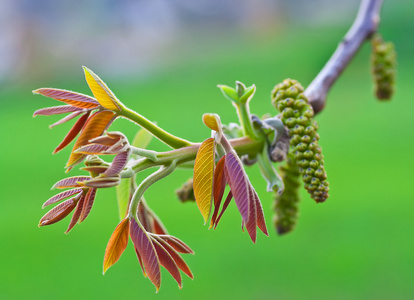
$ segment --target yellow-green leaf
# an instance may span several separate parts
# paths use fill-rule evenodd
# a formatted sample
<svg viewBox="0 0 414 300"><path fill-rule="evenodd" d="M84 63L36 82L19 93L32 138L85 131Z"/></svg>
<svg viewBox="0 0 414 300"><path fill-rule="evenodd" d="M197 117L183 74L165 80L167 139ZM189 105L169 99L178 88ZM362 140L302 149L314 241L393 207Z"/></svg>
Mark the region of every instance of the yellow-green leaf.
<svg viewBox="0 0 414 300"><path fill-rule="evenodd" d="M194 169L194 176L193 183L194 191L196 202L206 224L209 217L211 209L212 203L213 180L214 168L215 146L215 141L212 137L203 142L198 151L195 162Z"/></svg>
<svg viewBox="0 0 414 300"><path fill-rule="evenodd" d="M122 220L126 215L128 207L129 200L130 198L131 178L125 178L121 179L120 184L116 186L116 190L118 206L120 219Z"/></svg>
<svg viewBox="0 0 414 300"><path fill-rule="evenodd" d="M152 139L153 136L147 131L143 129L140 129L136 134L131 145L138 148L145 149L146 149L148 145Z"/></svg>
<svg viewBox="0 0 414 300"><path fill-rule="evenodd" d="M93 94L100 105L109 110L116 111L120 111L120 102L114 94L100 78L93 72L89 69L83 66L86 80Z"/></svg>

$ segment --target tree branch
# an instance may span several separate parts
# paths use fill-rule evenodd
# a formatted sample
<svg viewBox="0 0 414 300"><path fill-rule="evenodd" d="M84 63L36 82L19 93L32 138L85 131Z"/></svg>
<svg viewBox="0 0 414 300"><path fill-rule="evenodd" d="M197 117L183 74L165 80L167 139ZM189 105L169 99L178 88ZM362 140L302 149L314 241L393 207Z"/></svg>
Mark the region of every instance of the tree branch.
<svg viewBox="0 0 414 300"><path fill-rule="evenodd" d="M310 103L313 107L315 114L319 113L325 106L327 94L330 89L345 68L364 42L372 36L376 32L379 21L379 14L383 0L362 0L360 6L357 16L353 24L329 60L320 72L307 88L304 93L308 98Z"/></svg>

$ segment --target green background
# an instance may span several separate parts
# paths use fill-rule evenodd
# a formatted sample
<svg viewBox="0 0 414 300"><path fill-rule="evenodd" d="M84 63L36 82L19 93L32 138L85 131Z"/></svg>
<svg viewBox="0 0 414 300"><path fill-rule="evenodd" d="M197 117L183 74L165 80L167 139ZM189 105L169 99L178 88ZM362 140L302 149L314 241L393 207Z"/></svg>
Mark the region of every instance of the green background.
<svg viewBox="0 0 414 300"><path fill-rule="evenodd" d="M2 133L0 164L1 168L0 235L0 299L93 299L97 298L176 299L407 299L413 296L414 237L413 167L413 78L413 34L411 20L403 4L399 6L384 5L381 28L386 39L394 40L398 53L398 74L395 96L391 102L380 103L374 98L369 62L370 44L364 46L331 90L326 108L317 118L331 190L328 202L316 205L303 190L298 227L288 236L278 237L272 225L272 195L268 193L257 166L248 167L247 171L264 207L270 238L260 234L256 245L240 229L240 217L233 202L216 231L208 230L194 203L181 204L176 198L174 191L191 176L191 171L180 170L150 188L146 194L147 202L160 217L170 232L190 245L197 255L184 257L195 275L194 282L185 276L182 291L164 269L160 293L156 295L153 285L143 277L131 243L118 263L102 276L102 262L106 243L119 220L114 189L99 190L91 216L68 235L63 235L70 219L39 229L38 221L45 212L41 208L42 203L56 192L48 190L58 180L65 177L63 169L71 147L54 156L50 154L71 126L66 124L50 130L46 127L58 117L30 117L35 109L59 104L44 97L31 95L30 91L41 86L52 86L90 94L80 68L78 77L44 82L28 82L1 87L0 96L2 103L0 118ZM257 85L257 92L251 103L251 111L258 115L277 113L270 103L269 95L273 86L287 77L296 78L306 87L327 60L346 31L346 26L318 27L308 28L297 24L274 35L218 37L211 46L212 40L196 40L183 46L182 55L176 55L166 67L145 78L112 78L94 69L124 103L173 133L186 139L199 142L209 137L210 132L201 122L202 113L218 113L224 123L236 121L236 115L231 105L216 88L217 84L233 85L235 80ZM131 140L138 128L126 120L117 120L111 129L122 130ZM159 151L168 149L154 140L149 147ZM70 175L81 174L74 169Z"/></svg>

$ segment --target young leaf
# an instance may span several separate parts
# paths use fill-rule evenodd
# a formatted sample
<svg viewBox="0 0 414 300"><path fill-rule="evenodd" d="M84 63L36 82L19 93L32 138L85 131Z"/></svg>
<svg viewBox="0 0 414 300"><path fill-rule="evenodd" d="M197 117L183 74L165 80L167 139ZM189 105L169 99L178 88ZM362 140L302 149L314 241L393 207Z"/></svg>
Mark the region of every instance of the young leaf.
<svg viewBox="0 0 414 300"><path fill-rule="evenodd" d="M89 116L90 112L88 112L78 119L77 121L68 133L63 140L56 148L53 152L53 154L55 154L64 148L76 137L83 127L87 120Z"/></svg>
<svg viewBox="0 0 414 300"><path fill-rule="evenodd" d="M57 222L61 220L67 216L75 207L77 202L76 197L74 197L58 205L44 215L39 222L39 227L52 224Z"/></svg>
<svg viewBox="0 0 414 300"><path fill-rule="evenodd" d="M214 165L215 147L215 142L213 138L209 138L203 142L199 149L195 160L193 185L196 202L206 224L209 217L211 209L212 201L212 193Z"/></svg>
<svg viewBox="0 0 414 300"><path fill-rule="evenodd" d="M194 254L193 250L187 245L179 239L173 236L169 235L163 235L149 234L153 237L158 237L162 239L166 242L178 252L181 253L187 253Z"/></svg>
<svg viewBox="0 0 414 300"><path fill-rule="evenodd" d="M42 208L43 208L49 205L60 201L70 197L76 194L78 194L82 192L84 190L81 188L76 188L78 189L73 189L65 191L62 192L50 198L43 204Z"/></svg>
<svg viewBox="0 0 414 300"><path fill-rule="evenodd" d="M84 154L75 153L74 151L83 146L88 144L90 140L101 135L104 131L109 125L112 121L114 117L114 113L109 111L99 111L91 115L84 126L79 137L74 146L66 167L70 168L79 163L85 158Z"/></svg>
<svg viewBox="0 0 414 300"><path fill-rule="evenodd" d="M225 190L226 182L224 171L225 161L225 156L223 156L218 162L215 169L214 173L213 186L214 210L211 220L209 229L211 229L216 220L217 216L219 210L223 195Z"/></svg>
<svg viewBox="0 0 414 300"><path fill-rule="evenodd" d="M130 151L123 151L125 152L118 153L113 160L110 167L107 170L103 175L103 176L110 177L117 176L123 170L127 163L130 156Z"/></svg>
<svg viewBox="0 0 414 300"><path fill-rule="evenodd" d="M87 82L92 92L99 103L101 105L105 108L109 110L116 111L120 110L119 104L121 103L119 101L113 93L101 79L94 73L90 69L83 67L86 79Z"/></svg>
<svg viewBox="0 0 414 300"><path fill-rule="evenodd" d="M116 177L96 177L84 183L84 185L93 188L106 188L116 186L120 183L120 177L118 176L114 176Z"/></svg>
<svg viewBox="0 0 414 300"><path fill-rule="evenodd" d="M68 234L78 221L82 211L85 198L85 195L81 195L78 202L75 210L72 216L72 218L68 227L66 231L65 230L65 234Z"/></svg>
<svg viewBox="0 0 414 300"><path fill-rule="evenodd" d="M95 99L89 96L82 94L66 90L50 88L41 88L33 91L34 94L40 94L54 99L79 108L86 109L96 108L100 105Z"/></svg>
<svg viewBox="0 0 414 300"><path fill-rule="evenodd" d="M256 227L257 216L256 211L256 203L254 200L253 190L250 184L249 185L249 217L248 222L244 224L253 243L257 242L256 241L257 232Z"/></svg>
<svg viewBox="0 0 414 300"><path fill-rule="evenodd" d="M73 187L78 187L82 186L78 183L89 180L92 178L89 176L73 176L75 177L71 177L63 179L54 184L55 185L51 188L54 189L54 188L63 189Z"/></svg>
<svg viewBox="0 0 414 300"><path fill-rule="evenodd" d="M226 154L225 167L225 171L226 179L229 184L236 203L238 209L242 217L244 223L247 224L249 219L250 212L249 193L249 182L240 161L236 155L231 152Z"/></svg>
<svg viewBox="0 0 414 300"><path fill-rule="evenodd" d="M120 180L120 184L116 186L116 190L118 206L119 214L121 221L126 215L130 198L131 180L131 178L124 178Z"/></svg>
<svg viewBox="0 0 414 300"><path fill-rule="evenodd" d="M221 211L219 216L218 217L214 222L214 228L215 230L222 216L226 210L230 202L233 197L231 190L228 194L224 203Z"/></svg>
<svg viewBox="0 0 414 300"><path fill-rule="evenodd" d="M45 108L37 110L34 112L33 117L37 116L38 115L43 115L47 116L51 115L67 113L72 112L81 112L82 110L82 108L75 107L70 105L65 105L61 106L58 106Z"/></svg>
<svg viewBox="0 0 414 300"><path fill-rule="evenodd" d="M134 147L144 149L146 149L152 139L153 136L147 131L143 129L140 129L135 136L131 145Z"/></svg>
<svg viewBox="0 0 414 300"><path fill-rule="evenodd" d="M109 146L98 144L89 144L84 146L83 146L73 152L77 153L91 155L96 155L107 154L106 151L111 147Z"/></svg>
<svg viewBox="0 0 414 300"><path fill-rule="evenodd" d="M129 235L129 220L130 219L126 218L119 223L111 236L106 248L104 257L103 270L104 274L111 266L117 262L126 248L128 243Z"/></svg>
<svg viewBox="0 0 414 300"><path fill-rule="evenodd" d="M182 287L182 281L180 273L177 265L174 260L169 253L157 240L153 239L152 241L161 265L169 272L176 281L178 283L180 290Z"/></svg>
<svg viewBox="0 0 414 300"><path fill-rule="evenodd" d="M268 236L269 235L267 229L264 216L263 209L261 203L257 194L252 185L250 185L250 189L252 192L253 199L255 203L256 207L256 211L257 219L256 223L259 228L264 234Z"/></svg>
<svg viewBox="0 0 414 300"><path fill-rule="evenodd" d="M161 281L161 276L159 262L155 249L150 238L146 232L139 226L135 219L132 219L130 223L130 235L135 247L141 258L143 266L148 277L155 286L157 291L159 290Z"/></svg>
<svg viewBox="0 0 414 300"><path fill-rule="evenodd" d="M228 86L224 85L218 85L218 86L222 92L224 96L228 99L233 102L239 102L239 98L238 94L236 90Z"/></svg>
<svg viewBox="0 0 414 300"><path fill-rule="evenodd" d="M81 111L77 111L72 113L68 115L56 122L50 125L49 126L50 130L51 129L56 126L60 125L73 119L79 115L83 113L82 109Z"/></svg>
<svg viewBox="0 0 414 300"><path fill-rule="evenodd" d="M89 214L91 210L95 199L96 193L96 188L90 188L87 193L85 197L85 198L81 214L79 219L79 223L83 222L87 217Z"/></svg>
<svg viewBox="0 0 414 300"><path fill-rule="evenodd" d="M249 101L253 96L256 90L256 89L255 85L253 85L246 89L245 90L243 94L240 98L240 102L245 103Z"/></svg>

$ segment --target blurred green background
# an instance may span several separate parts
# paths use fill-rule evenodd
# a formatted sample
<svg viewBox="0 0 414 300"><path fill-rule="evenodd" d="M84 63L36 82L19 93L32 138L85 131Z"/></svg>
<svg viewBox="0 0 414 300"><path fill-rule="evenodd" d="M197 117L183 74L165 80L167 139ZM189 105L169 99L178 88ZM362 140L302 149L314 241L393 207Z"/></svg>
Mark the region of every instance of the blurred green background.
<svg viewBox="0 0 414 300"><path fill-rule="evenodd" d="M394 40L398 54L398 74L395 95L391 102L379 103L373 96L372 80L370 76L370 44L364 46L331 90L325 110L317 117L331 191L327 203L316 205L303 190L298 227L289 236L277 237L271 223L273 195L268 193L256 165L246 169L261 199L271 237L260 235L255 246L240 228L240 217L233 202L217 230L208 230L194 203L179 203L174 192L183 182L192 176L191 171L179 170L149 189L146 194L147 202L163 221L170 233L180 238L191 246L197 255L184 257L195 275L194 281L184 277L182 291L164 269L161 289L157 296L151 282L143 277L131 243L118 263L102 276L102 262L107 241L118 222L115 189L99 190L91 216L68 235L63 235L70 219L39 229L38 221L46 211L41 209L42 203L56 192L48 190L56 181L66 176L63 169L71 147L54 156L50 154L72 125L68 123L50 130L46 127L59 117L30 117L35 109L59 104L45 97L30 95L33 89L52 86L90 94L80 67L83 63L97 73L124 103L173 133L191 141L202 141L211 134L201 121L202 113L217 112L225 123L236 121L237 117L231 105L216 88L217 84L233 85L235 80L257 85L257 92L251 103L251 111L258 115L277 113L270 103L269 94L274 85L290 76L307 86L330 56L353 20L358 5L355 1L344 22L334 22L335 16L341 16L340 8L331 8L335 15L324 23L311 25L293 17L280 19L274 28L254 31L201 26L163 52L161 65L146 66L147 73L126 72L124 76L119 68L116 74L105 68L104 56L100 64L90 65L87 60L65 65L54 56L13 75L13 80L5 76L0 87L2 142L0 162L1 169L0 234L1 246L0 299L110 299L114 298L165 299L408 299L413 297L414 238L413 165L413 91L414 46L412 17L414 5L403 1L385 1L380 29L386 39ZM119 120L110 128L123 131L131 140L138 128L126 120ZM168 149L154 140L149 147L159 151ZM42 64L51 72L45 74ZM80 172L73 170L71 176Z"/></svg>

